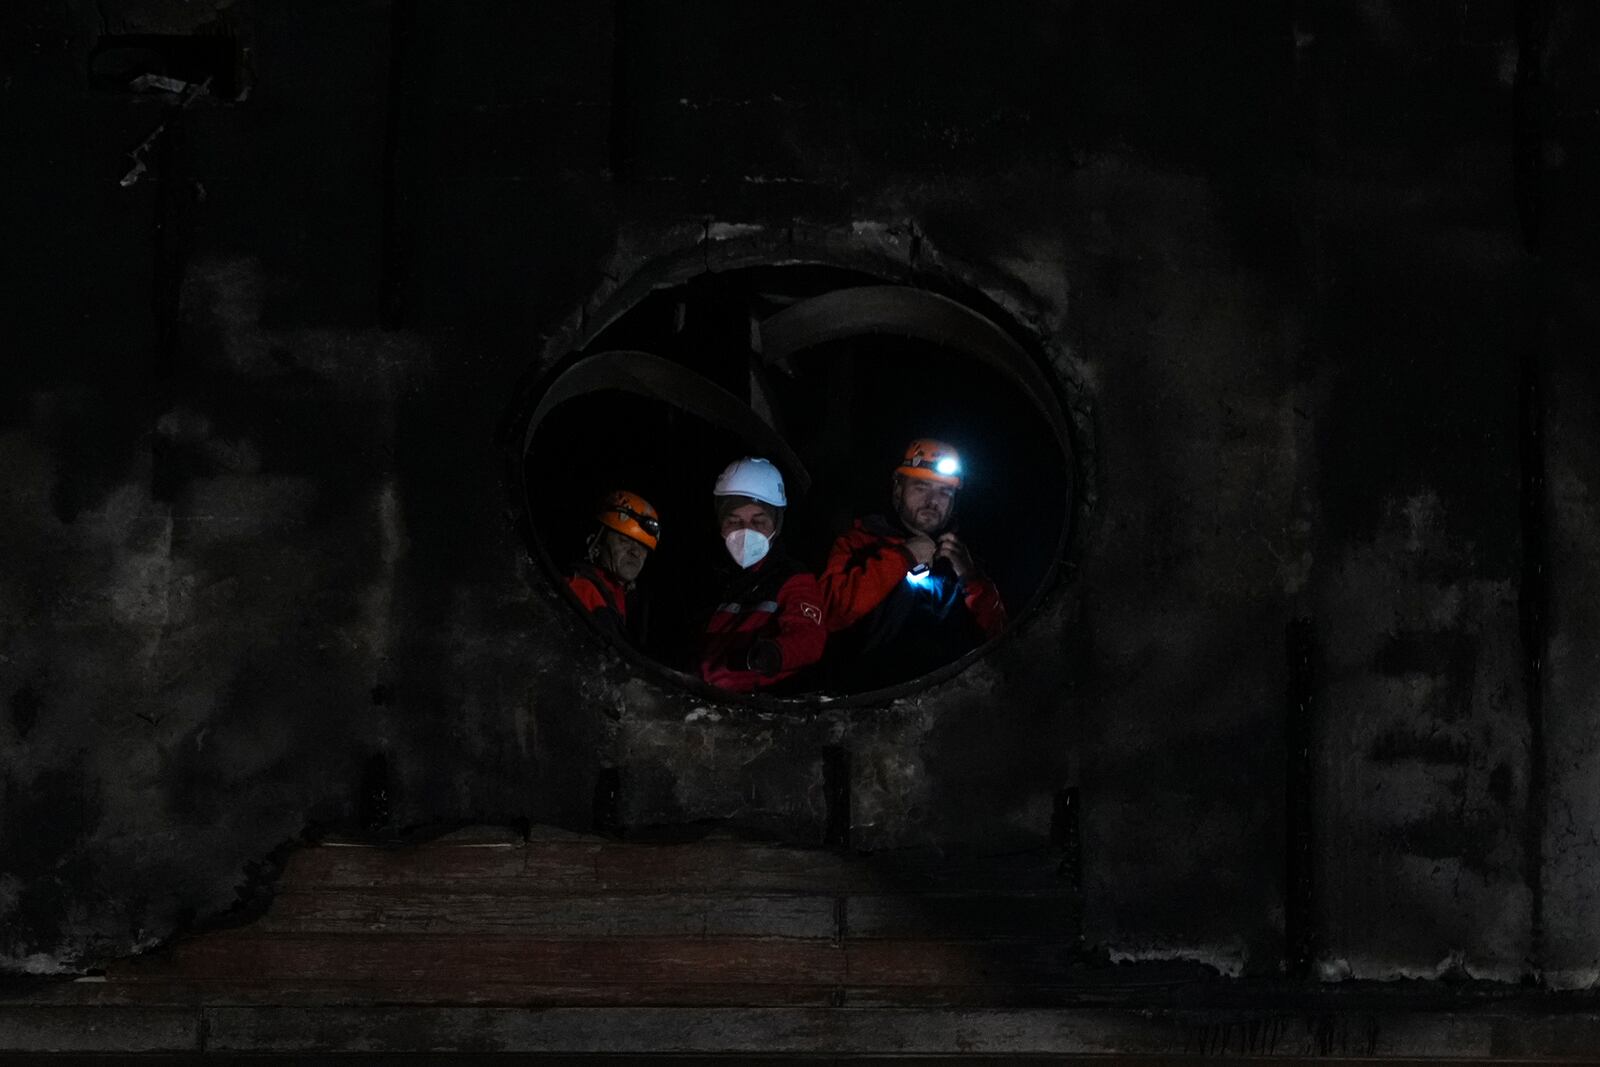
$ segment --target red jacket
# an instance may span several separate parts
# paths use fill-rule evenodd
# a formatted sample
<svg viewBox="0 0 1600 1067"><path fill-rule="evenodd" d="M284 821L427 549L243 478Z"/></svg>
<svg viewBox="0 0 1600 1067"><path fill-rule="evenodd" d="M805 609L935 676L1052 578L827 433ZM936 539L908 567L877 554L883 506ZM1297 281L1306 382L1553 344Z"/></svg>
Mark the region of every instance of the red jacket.
<svg viewBox="0 0 1600 1067"><path fill-rule="evenodd" d="M575 572L568 580L568 586L588 614L609 633L618 638L626 637L627 609L627 590L621 580L606 570L591 563L581 562L575 566Z"/></svg>
<svg viewBox="0 0 1600 1067"><path fill-rule="evenodd" d="M850 530L836 540L819 581L824 601L828 632L841 630L853 625L875 609L900 586L917 561L905 544L906 536L878 516L856 521ZM1008 621L997 587L985 575L969 573L962 583L962 602L987 640L998 636Z"/></svg>
<svg viewBox="0 0 1600 1067"><path fill-rule="evenodd" d="M816 578L786 556L770 555L758 563L733 575L707 624L700 661L700 676L712 685L735 692L749 692L778 685L821 658L827 637ZM777 649L776 673L764 673L752 666L751 649L759 643Z"/></svg>
<svg viewBox="0 0 1600 1067"><path fill-rule="evenodd" d="M999 635L1006 625L1006 614L997 586L979 571L958 579L947 561L940 560L916 581L907 580L916 559L905 546L906 532L878 515L859 521L835 542L820 580L827 628L834 637L831 683L858 690L876 688L917 677L957 659L980 644Z"/></svg>

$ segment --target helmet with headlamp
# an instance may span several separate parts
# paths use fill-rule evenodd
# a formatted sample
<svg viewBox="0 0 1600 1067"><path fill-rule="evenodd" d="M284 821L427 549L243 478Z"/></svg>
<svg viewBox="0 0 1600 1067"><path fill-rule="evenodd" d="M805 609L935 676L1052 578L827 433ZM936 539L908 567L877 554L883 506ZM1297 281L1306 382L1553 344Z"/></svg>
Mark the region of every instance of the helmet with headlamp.
<svg viewBox="0 0 1600 1067"><path fill-rule="evenodd" d="M918 439L911 442L905 452L901 463L896 469L896 473L907 477L932 481L959 489L962 484L962 465L959 454L951 445L931 439Z"/></svg>
<svg viewBox="0 0 1600 1067"><path fill-rule="evenodd" d="M605 496L595 517L602 527L610 528L652 550L657 547L661 532L659 518L655 509L641 496L625 490L616 490Z"/></svg>

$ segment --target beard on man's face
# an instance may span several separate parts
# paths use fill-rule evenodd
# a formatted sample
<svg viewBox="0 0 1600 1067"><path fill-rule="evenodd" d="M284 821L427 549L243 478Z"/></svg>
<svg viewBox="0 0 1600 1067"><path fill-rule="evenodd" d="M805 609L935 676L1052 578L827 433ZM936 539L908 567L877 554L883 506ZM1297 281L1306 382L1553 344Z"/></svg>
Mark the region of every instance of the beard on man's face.
<svg viewBox="0 0 1600 1067"><path fill-rule="evenodd" d="M895 502L898 515L903 525L914 532L930 536L936 535L946 525L953 510L953 500L940 501L935 498L924 498L915 507L907 498L905 491L901 489L896 494Z"/></svg>

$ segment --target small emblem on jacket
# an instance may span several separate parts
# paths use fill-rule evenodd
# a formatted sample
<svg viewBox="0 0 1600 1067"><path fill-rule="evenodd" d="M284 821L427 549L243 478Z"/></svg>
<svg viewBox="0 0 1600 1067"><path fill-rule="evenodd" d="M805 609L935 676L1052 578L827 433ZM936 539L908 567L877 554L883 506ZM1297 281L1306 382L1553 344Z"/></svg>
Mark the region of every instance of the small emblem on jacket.
<svg viewBox="0 0 1600 1067"><path fill-rule="evenodd" d="M802 601L799 605L801 614L818 625L822 625L822 613L819 607Z"/></svg>

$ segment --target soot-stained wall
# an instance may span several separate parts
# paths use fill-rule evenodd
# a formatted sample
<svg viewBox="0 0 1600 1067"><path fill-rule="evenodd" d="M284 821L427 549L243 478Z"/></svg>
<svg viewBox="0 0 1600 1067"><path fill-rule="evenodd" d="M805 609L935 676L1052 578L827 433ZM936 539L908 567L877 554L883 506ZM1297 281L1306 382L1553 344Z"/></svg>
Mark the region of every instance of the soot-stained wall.
<svg viewBox="0 0 1600 1067"><path fill-rule="evenodd" d="M5 9L8 247L0 402L0 695L6 700L0 922L8 968L50 974L145 948L267 893L281 848L325 830L393 837L471 821L559 823L641 826L711 820L808 844L838 839L837 798L848 793L853 847L1043 848L1065 814L1081 820L1085 940L1114 959L1195 958L1230 974L1291 970L1325 978L1455 974L1588 985L1600 952L1591 906L1600 759L1594 323L1595 19L1582 4L1024 2L994 12L963 5L90 2L24 2ZM603 646L532 563L504 477L508 423L530 382L654 278L801 258L969 296L1026 340L1071 423L1077 491L1070 544L1045 598L987 658L933 687L862 706L749 708L679 688ZM90 57L113 36L230 37L241 75L238 99L175 99L90 86Z"/></svg>

